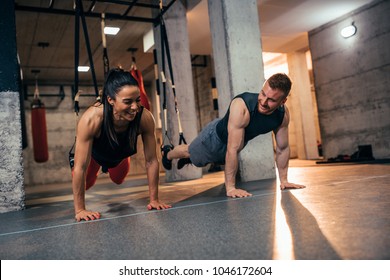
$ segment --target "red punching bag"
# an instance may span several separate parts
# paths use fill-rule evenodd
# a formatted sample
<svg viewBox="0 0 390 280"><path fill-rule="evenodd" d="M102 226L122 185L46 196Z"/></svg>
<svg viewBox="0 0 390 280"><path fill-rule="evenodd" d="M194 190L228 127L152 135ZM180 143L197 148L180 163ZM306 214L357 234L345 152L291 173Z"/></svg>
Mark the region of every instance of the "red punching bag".
<svg viewBox="0 0 390 280"><path fill-rule="evenodd" d="M35 161L39 163L46 162L48 159L48 151L47 132L46 125L45 108L44 103L40 101L37 86L36 88L33 101L31 105L31 117L32 133L33 143L34 157Z"/></svg>
<svg viewBox="0 0 390 280"><path fill-rule="evenodd" d="M135 64L133 64L130 73L131 71L132 76L137 80L139 86L140 92L140 96L142 107L143 105L146 109L150 110L150 105L149 100L146 93L144 86L142 74L135 66Z"/></svg>

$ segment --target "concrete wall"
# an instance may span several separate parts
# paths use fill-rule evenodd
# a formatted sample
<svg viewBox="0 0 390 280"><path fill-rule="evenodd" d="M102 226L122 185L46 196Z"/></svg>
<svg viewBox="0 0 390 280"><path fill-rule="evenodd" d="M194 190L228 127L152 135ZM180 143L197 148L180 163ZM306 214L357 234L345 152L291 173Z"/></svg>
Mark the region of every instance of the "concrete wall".
<svg viewBox="0 0 390 280"><path fill-rule="evenodd" d="M351 154L356 151L358 145L372 144L374 158L390 158L390 152L390 16L390 1L376 1L308 33L312 57L319 118L325 158L334 157L340 154ZM340 36L340 30L353 21L358 31L355 36L346 39Z"/></svg>
<svg viewBox="0 0 390 280"><path fill-rule="evenodd" d="M10 0L4 0L0 10L0 33L3 41L0 45L0 144L0 213L11 211L20 210L24 208L23 164L21 155L22 153L22 129L21 124L22 112L20 106L20 74L17 57L16 48L14 1Z"/></svg>
<svg viewBox="0 0 390 280"><path fill-rule="evenodd" d="M23 183L23 169L21 153L22 150L20 113L19 92L7 91L7 92L0 90L0 163L0 213L11 211L20 210L24 208L24 195L25 195Z"/></svg>
<svg viewBox="0 0 390 280"><path fill-rule="evenodd" d="M38 90L41 95L40 99L45 105L48 146L49 158L47 162L41 163L35 162L32 136L31 107L32 96L27 96L33 94L35 89L34 85L24 87L27 98L24 103L26 116L26 122L28 146L23 150L25 185L31 185L46 184L71 181L71 174L68 159L68 153L74 142L76 130L76 118L73 107L71 86L64 86L64 90L65 96L63 100L58 96L60 91L60 86L40 86L38 78ZM80 117L88 105L92 104L96 97L80 97ZM93 93L93 91L88 91L88 89L80 87L86 93ZM51 95L49 98L43 95Z"/></svg>
<svg viewBox="0 0 390 280"><path fill-rule="evenodd" d="M212 58L209 56L201 57L192 63L197 66L192 67L194 86L196 109L197 116L198 122L198 131L202 130L207 124L218 117L218 110L214 110L212 91L211 79L213 76L213 71ZM205 58L205 62L203 65L203 58Z"/></svg>

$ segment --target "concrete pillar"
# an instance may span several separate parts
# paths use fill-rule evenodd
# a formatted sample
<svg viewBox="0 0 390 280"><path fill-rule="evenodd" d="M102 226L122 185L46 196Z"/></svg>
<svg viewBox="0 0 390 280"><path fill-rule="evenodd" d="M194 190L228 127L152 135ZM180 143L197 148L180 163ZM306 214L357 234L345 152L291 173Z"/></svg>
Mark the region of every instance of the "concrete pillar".
<svg viewBox="0 0 390 280"><path fill-rule="evenodd" d="M260 36L258 12L256 0L209 0L208 4L215 68L216 82L219 96L218 101L220 117L222 117L226 112L231 100L234 96L246 91L259 93L264 82L264 71L262 57L261 36ZM239 174L241 181L251 181L276 177L275 168L272 138L272 134L269 133L265 135L261 135L250 142L240 154L239 161Z"/></svg>
<svg viewBox="0 0 390 280"><path fill-rule="evenodd" d="M192 75L191 60L187 27L186 10L181 1L176 1L164 15L164 19L168 38L172 63L173 75L176 91L178 105L183 133L187 143L191 143L198 133L194 90ZM169 136L175 146L179 144L179 128L177 115L175 109L174 96L170 86L167 86L167 124ZM169 182L196 179L202 177L202 170L194 166L189 166L179 171L177 168L176 161L174 161L172 170L166 172L166 181ZM155 40L155 47L157 48L160 73L162 68L161 61L161 42L160 27L154 28ZM167 60L165 56L165 74L168 81L171 81ZM160 99L161 106L163 103L163 95L161 90ZM163 1L164 5L171 1ZM165 131L163 127L163 135Z"/></svg>
<svg viewBox="0 0 390 280"><path fill-rule="evenodd" d="M295 52L287 54L287 58L289 71L289 75L293 83L292 89L289 98L292 104L291 117L295 125L297 152L299 159L315 159L319 157L318 153L316 127L315 123L314 104L311 92L309 74L306 61L306 56L305 52Z"/></svg>
<svg viewBox="0 0 390 280"><path fill-rule="evenodd" d="M22 134L21 119L20 96L19 69L16 48L16 34L14 0L3 0L0 12L0 33L3 41L0 45L0 148L0 213L24 209L24 189L23 172L22 149Z"/></svg>

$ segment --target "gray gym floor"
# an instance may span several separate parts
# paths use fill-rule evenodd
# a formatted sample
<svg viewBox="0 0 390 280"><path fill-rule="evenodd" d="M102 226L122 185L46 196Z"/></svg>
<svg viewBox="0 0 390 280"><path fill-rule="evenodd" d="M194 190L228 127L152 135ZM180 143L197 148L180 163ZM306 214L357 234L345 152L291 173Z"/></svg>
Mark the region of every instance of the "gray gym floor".
<svg viewBox="0 0 390 280"><path fill-rule="evenodd" d="M289 175L290 181L307 185L305 189L280 191L275 180L265 180L247 183L241 183L241 187L253 192L251 198L233 199L225 197L223 185L223 172L205 174L203 179L164 184L164 172L160 175L160 200L173 205L171 209L160 211L148 211L146 207L148 199L147 182L145 176L130 177L120 186L113 185L108 179L100 179L94 187L86 193L87 208L102 212L101 220L76 223L74 219L71 184L36 186L26 188L26 210L0 214L0 256L2 260L24 259L29 260L36 259L133 260L165 259L170 260L190 260L261 259L338 260L342 259L361 260L390 259L390 164L316 164L312 161L292 161L290 163Z"/></svg>

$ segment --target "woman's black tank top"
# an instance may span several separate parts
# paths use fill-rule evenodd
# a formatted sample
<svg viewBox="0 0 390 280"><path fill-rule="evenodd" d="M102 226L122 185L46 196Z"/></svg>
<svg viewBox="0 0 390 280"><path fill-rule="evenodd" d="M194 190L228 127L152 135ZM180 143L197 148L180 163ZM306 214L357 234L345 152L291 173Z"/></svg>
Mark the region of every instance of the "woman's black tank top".
<svg viewBox="0 0 390 280"><path fill-rule="evenodd" d="M137 153L137 139L139 133L135 134L135 139L131 142L135 143L133 148L130 145L129 133L130 125L129 125L126 131L120 133L116 133L118 144L114 144L114 148L110 143L108 134L105 132L103 124L102 126L100 136L94 139L92 149L92 157L98 164L102 166L102 171L106 173L108 168L112 168L116 166L124 159L128 157ZM143 111L143 107L139 107L141 108L139 114L138 112L134 121L138 123L135 127L139 127L141 116Z"/></svg>

